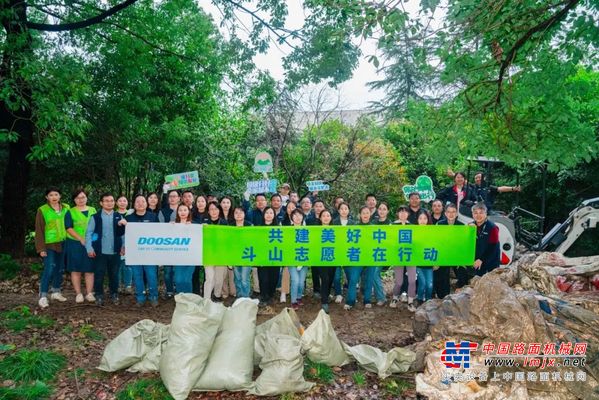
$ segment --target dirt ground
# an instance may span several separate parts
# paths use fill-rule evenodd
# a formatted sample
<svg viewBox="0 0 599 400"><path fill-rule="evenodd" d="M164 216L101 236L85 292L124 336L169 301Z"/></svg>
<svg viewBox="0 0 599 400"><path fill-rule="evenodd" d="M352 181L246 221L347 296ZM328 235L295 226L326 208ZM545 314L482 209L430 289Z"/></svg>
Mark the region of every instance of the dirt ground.
<svg viewBox="0 0 599 400"><path fill-rule="evenodd" d="M54 399L115 399L117 393L138 379L158 376L128 373L124 371L116 373L106 373L95 369L101 358L105 345L122 331L141 319L152 319L169 325L175 304L174 300L161 300L157 308L146 307L139 309L135 307L134 295L121 296L122 304L101 307L91 304L77 305L74 301L74 293L66 279L63 293L68 299L66 303L52 302L49 308L42 311L37 306L37 279L34 276L0 284L0 313L26 304L35 313L48 316L56 321L53 327L41 329L29 329L15 333L0 327L0 344L13 344L18 348L34 348L54 350L68 357L68 368L60 374L55 386ZM365 309L360 303L351 311L344 311L342 305L331 303L330 308L331 320L340 339L351 345L363 343L378 347L385 351L398 346L404 346L414 342L412 335L412 314L402 305L396 310L387 306ZM381 381L373 374L362 371L366 377L366 384L356 385L351 376L359 370L354 363L335 370L334 382L326 384L321 383L308 393L294 395L293 399L363 399L416 398L413 382L413 375L393 376L405 389L398 391L395 382L389 387L389 381ZM305 303L297 312L304 326L308 326L315 319L320 308L320 302L308 295L304 297ZM238 392L214 392L210 393L193 393L189 399L251 399L255 397ZM258 324L273 316L258 315ZM286 304L275 304L276 313L280 312ZM225 300L225 305L230 305L235 298Z"/></svg>

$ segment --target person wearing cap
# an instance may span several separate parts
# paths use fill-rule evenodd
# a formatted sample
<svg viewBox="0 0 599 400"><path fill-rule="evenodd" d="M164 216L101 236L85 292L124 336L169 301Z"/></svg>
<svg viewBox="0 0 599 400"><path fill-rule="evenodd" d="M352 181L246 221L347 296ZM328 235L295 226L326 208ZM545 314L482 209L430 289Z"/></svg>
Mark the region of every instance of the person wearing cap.
<svg viewBox="0 0 599 400"><path fill-rule="evenodd" d="M282 206L286 206L289 200L290 196L290 185L287 183L283 183L280 188L278 192L281 198L281 202Z"/></svg>

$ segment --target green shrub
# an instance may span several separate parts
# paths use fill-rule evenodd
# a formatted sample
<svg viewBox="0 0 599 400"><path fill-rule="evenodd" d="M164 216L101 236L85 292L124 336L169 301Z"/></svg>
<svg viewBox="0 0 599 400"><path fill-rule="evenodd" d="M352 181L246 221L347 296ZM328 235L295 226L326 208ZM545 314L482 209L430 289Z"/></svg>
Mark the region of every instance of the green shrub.
<svg viewBox="0 0 599 400"><path fill-rule="evenodd" d="M410 389L414 387L413 383L406 381L402 379L397 379L389 378L382 381L382 385L385 391L389 394L393 396L400 396L405 390Z"/></svg>
<svg viewBox="0 0 599 400"><path fill-rule="evenodd" d="M54 320L46 316L41 316L33 314L28 306L23 305L2 313L0 315L0 325L5 327L14 332L20 332L29 328L45 328L53 326L55 322Z"/></svg>
<svg viewBox="0 0 599 400"><path fill-rule="evenodd" d="M93 325L89 324L85 324L80 327L79 331L79 335L82 337L90 339L96 341L101 341L104 339L103 335L93 328Z"/></svg>
<svg viewBox="0 0 599 400"><path fill-rule="evenodd" d="M304 375L307 380L316 380L320 382L327 383L334 381L334 373L331 367L321 363L316 363L306 359L304 370Z"/></svg>
<svg viewBox="0 0 599 400"><path fill-rule="evenodd" d="M31 264L30 264L29 268L33 273L40 274L44 271L43 270L44 267L42 263L33 263Z"/></svg>
<svg viewBox="0 0 599 400"><path fill-rule="evenodd" d="M352 374L352 379L355 385L360 386L364 386L366 383L366 377L364 373L360 371L358 371Z"/></svg>
<svg viewBox="0 0 599 400"><path fill-rule="evenodd" d="M173 399L164 385L161 380L157 378L151 379L140 379L128 385L116 395L116 400L171 400Z"/></svg>
<svg viewBox="0 0 599 400"><path fill-rule="evenodd" d="M52 393L52 388L46 384L37 380L36 382L31 385L27 385L19 386L12 388L0 387L0 400L38 400L45 399L50 397Z"/></svg>
<svg viewBox="0 0 599 400"><path fill-rule="evenodd" d="M15 278L21 270L21 266L8 254L0 253L0 281L7 280L11 280Z"/></svg>
<svg viewBox="0 0 599 400"><path fill-rule="evenodd" d="M9 355L0 361L0 377L20 383L28 383L38 381L47 382L53 380L58 372L66 366L66 358L62 355L54 352L42 350L20 350L13 354Z"/></svg>

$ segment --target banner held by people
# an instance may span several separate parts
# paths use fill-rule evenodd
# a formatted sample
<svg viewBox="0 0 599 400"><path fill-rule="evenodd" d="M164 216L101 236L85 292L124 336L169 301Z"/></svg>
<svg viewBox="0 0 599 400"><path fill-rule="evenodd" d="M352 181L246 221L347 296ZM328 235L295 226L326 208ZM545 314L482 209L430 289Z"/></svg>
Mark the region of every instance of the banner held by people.
<svg viewBox="0 0 599 400"><path fill-rule="evenodd" d="M125 243L126 253L126 265L196 265L201 264L203 247L203 226L198 224L150 223L129 223L126 227Z"/></svg>
<svg viewBox="0 0 599 400"><path fill-rule="evenodd" d="M473 265L475 251L476 229L472 226L401 226L397 225L381 226L334 226L286 227L282 226L266 227L240 228L213 225L204 227L204 264L209 265L295 266L438 266Z"/></svg>

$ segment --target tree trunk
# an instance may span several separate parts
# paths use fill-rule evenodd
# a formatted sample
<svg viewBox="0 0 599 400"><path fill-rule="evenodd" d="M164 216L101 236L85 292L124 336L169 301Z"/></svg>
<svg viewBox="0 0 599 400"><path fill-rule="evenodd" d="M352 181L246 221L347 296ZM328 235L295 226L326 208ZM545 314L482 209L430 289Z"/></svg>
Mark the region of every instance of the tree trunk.
<svg viewBox="0 0 599 400"><path fill-rule="evenodd" d="M15 257L20 257L24 255L24 248L27 225L26 199L30 173L30 162L26 159L33 145L34 131L34 125L32 119L32 90L29 82L24 78L20 71L32 54L32 48L31 37L26 26L26 7L24 2L13 0L3 6L0 10L4 16L2 23L6 33L6 44L0 67L0 80L13 79L13 100L21 105L11 110L5 99L0 99L0 129L5 129L12 134L16 134L16 140L10 143L8 161L3 183L2 216L0 230L0 252L8 253Z"/></svg>

